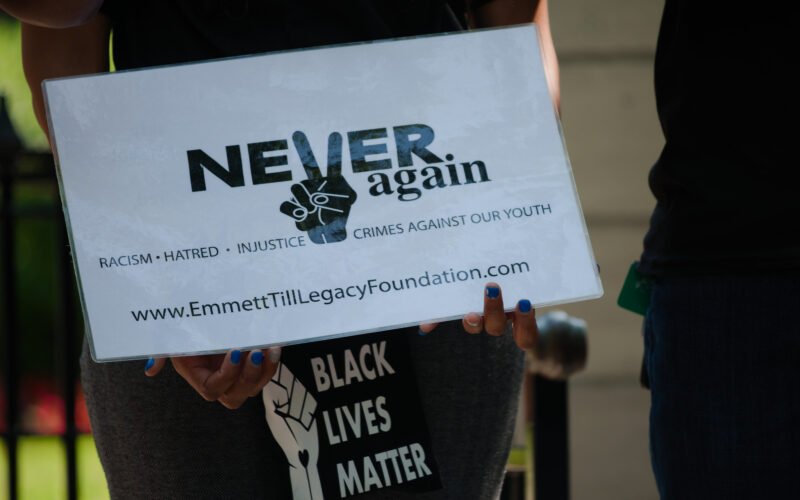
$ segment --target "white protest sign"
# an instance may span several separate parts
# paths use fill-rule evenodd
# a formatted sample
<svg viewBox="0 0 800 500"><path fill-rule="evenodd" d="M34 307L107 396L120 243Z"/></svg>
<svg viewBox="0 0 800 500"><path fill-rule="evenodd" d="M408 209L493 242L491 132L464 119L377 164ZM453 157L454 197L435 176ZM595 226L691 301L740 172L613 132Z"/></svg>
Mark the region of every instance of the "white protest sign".
<svg viewBox="0 0 800 500"><path fill-rule="evenodd" d="M110 74L47 81L44 89L92 353L98 361L291 343L380 330L482 310L484 283L495 280L502 286L507 308L523 297L540 306L598 297L602 292L554 108L547 91L535 28L528 26L299 51Z"/></svg>

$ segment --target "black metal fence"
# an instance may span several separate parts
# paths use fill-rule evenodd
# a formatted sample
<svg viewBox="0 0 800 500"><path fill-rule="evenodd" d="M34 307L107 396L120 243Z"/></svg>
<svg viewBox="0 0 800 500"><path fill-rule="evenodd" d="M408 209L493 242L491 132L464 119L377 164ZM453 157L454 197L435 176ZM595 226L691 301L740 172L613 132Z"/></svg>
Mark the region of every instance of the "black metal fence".
<svg viewBox="0 0 800 500"><path fill-rule="evenodd" d="M19 439L29 433L20 424L21 340L25 332L20 320L19 287L19 225L34 220L48 221L54 246L52 292L53 297L51 339L54 355L52 373L58 378L60 394L64 402L64 427L59 436L63 444L66 457L66 497L70 500L77 499L76 412L75 383L78 377L77 359L82 328L68 244L52 158L49 154L24 151L10 124L0 95L0 286L0 332L3 336L0 365L5 394L5 427L1 433L6 445L8 483L6 489L9 500L16 500L19 494L18 451ZM529 417L534 423L533 489L538 500L565 500L569 498L567 382L551 380L535 375L526 380L526 402ZM526 481L530 480L523 471L512 471L507 475L501 498L505 500L521 500L525 498ZM22 204L17 194L32 186L47 195L36 201Z"/></svg>
<svg viewBox="0 0 800 500"><path fill-rule="evenodd" d="M71 500L77 498L76 440L77 436L75 413L78 347L81 318L76 309L77 302L72 268L55 177L52 157L48 154L23 151L5 112L5 106L0 97L0 286L1 307L0 331L3 335L2 377L5 391L5 428L2 433L7 455L8 497L12 500L18 496L18 440L29 432L21 426L20 413L22 356L20 340L26 332L20 320L19 245L19 224L33 220L51 221L44 226L52 230L49 243L56 249L51 275L42 286L52 287L51 329L52 355L53 366L50 372L58 381L59 392L64 404L64 426L60 436L66 455L67 498ZM17 195L32 187L37 192L45 195L26 203L21 203Z"/></svg>

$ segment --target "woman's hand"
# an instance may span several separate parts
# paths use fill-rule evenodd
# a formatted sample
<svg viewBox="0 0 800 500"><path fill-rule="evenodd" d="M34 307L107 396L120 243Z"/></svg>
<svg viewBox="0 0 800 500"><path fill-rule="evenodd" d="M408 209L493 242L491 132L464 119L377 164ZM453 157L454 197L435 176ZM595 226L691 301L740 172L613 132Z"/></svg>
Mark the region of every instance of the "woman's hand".
<svg viewBox="0 0 800 500"><path fill-rule="evenodd" d="M500 336L505 332L508 320L512 321L512 328L515 341L521 349L529 349L535 345L538 334L538 329L535 317L535 313L529 300L524 299L519 301L514 311L506 313L504 309L501 287L495 283L487 283L484 292L484 308L483 315L476 313L468 313L462 320L463 329L471 334L480 334L485 330L489 335ZM437 323L420 324L420 331L427 334L437 327Z"/></svg>
<svg viewBox="0 0 800 500"><path fill-rule="evenodd" d="M177 372L207 401L217 401L227 408L235 409L241 406L248 398L258 395L275 373L280 359L281 347L274 347L267 350L267 354L259 350L247 352L232 350L225 354L175 357L169 358ZM166 363L167 358L149 358L145 368L145 375L152 377L158 374Z"/></svg>

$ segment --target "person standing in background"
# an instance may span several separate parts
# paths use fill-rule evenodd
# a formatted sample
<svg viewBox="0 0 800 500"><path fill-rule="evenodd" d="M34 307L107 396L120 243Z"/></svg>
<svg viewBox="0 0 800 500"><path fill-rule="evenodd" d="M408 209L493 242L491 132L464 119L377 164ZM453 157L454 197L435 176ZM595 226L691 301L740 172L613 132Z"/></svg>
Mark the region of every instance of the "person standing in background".
<svg viewBox="0 0 800 500"><path fill-rule="evenodd" d="M704 0L666 0L656 54L655 83L658 112L666 143L650 174L650 186L657 200L638 270L652 282L652 295L645 322L645 367L651 390L650 436L652 465L662 499L757 499L800 498L800 482L795 478L800 461L800 392L793 384L800 379L800 321L795 314L800 303L800 198L797 193L798 172L791 121L800 86L791 67L797 59L789 3L743 4Z"/></svg>

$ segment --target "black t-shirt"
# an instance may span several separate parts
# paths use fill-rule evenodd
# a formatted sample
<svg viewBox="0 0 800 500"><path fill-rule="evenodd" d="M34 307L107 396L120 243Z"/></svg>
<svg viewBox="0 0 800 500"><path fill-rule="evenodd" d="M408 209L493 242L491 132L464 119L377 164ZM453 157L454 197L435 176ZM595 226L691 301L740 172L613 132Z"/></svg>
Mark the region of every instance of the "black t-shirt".
<svg viewBox="0 0 800 500"><path fill-rule="evenodd" d="M446 9L446 0L349 0L333 2L322 0L106 0L101 11L111 19L114 40L113 49L114 62L118 69L128 69L334 44L428 34L459 29L459 18L452 13L463 9L463 2L453 2L453 10Z"/></svg>
<svg viewBox="0 0 800 500"><path fill-rule="evenodd" d="M666 0L656 55L655 79L658 113L667 143L650 173L650 186L658 201L645 242L640 270L651 275L686 274L800 269L800 195L795 191L798 177L793 135L798 85L793 66L796 59L790 3L775 1L749 4L701 0Z"/></svg>

